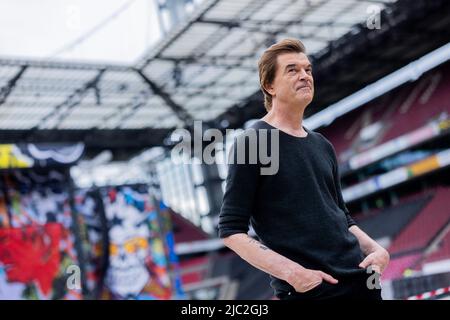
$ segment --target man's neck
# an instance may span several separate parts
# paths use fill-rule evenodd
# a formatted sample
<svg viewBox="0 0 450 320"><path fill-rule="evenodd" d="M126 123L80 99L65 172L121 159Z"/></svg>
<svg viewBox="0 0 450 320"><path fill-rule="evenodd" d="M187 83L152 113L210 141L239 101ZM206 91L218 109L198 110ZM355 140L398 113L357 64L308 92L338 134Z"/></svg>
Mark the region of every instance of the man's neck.
<svg viewBox="0 0 450 320"><path fill-rule="evenodd" d="M275 127L279 128L279 129L299 135L306 133L302 127L303 119L304 108L281 108L277 106L271 109L262 119Z"/></svg>

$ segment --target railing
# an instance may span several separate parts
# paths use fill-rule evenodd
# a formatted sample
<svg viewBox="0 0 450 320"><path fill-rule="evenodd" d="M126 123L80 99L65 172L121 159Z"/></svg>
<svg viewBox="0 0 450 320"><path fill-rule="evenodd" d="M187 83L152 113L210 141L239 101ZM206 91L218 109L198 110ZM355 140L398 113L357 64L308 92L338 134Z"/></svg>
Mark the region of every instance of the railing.
<svg viewBox="0 0 450 320"><path fill-rule="evenodd" d="M450 272L446 272L448 273L443 273L421 276L400 279L392 281L392 286L394 295L393 298L396 299L405 299L441 288L450 286Z"/></svg>

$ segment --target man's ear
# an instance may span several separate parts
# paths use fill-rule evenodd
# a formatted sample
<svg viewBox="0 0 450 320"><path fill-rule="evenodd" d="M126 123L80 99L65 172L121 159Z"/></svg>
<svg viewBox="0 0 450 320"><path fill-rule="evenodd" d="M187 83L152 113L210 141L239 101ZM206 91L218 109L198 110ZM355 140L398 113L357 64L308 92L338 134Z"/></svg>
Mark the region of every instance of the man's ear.
<svg viewBox="0 0 450 320"><path fill-rule="evenodd" d="M275 95L275 91L272 84L266 84L264 87L264 88L269 94L273 96Z"/></svg>

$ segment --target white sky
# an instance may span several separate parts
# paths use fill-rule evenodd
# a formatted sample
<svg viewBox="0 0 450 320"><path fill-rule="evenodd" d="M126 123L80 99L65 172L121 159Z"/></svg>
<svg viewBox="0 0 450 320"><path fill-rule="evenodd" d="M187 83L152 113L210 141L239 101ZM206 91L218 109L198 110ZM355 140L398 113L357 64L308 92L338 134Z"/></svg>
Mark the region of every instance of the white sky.
<svg viewBox="0 0 450 320"><path fill-rule="evenodd" d="M156 11L155 0L0 0L0 59L4 57L24 59L61 59L75 61L127 64L131 64L141 57L145 51L160 39L160 30ZM105 20L127 4L126 9L76 47L61 52L61 50L72 43Z"/></svg>

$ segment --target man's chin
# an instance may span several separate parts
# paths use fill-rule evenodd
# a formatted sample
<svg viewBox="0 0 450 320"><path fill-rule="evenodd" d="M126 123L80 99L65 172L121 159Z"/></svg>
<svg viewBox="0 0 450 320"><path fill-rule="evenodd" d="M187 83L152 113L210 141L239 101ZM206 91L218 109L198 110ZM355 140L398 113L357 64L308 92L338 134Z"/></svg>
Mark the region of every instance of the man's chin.
<svg viewBox="0 0 450 320"><path fill-rule="evenodd" d="M303 95L299 100L299 102L303 105L307 106L308 105L312 102L313 98L313 96L311 95Z"/></svg>

